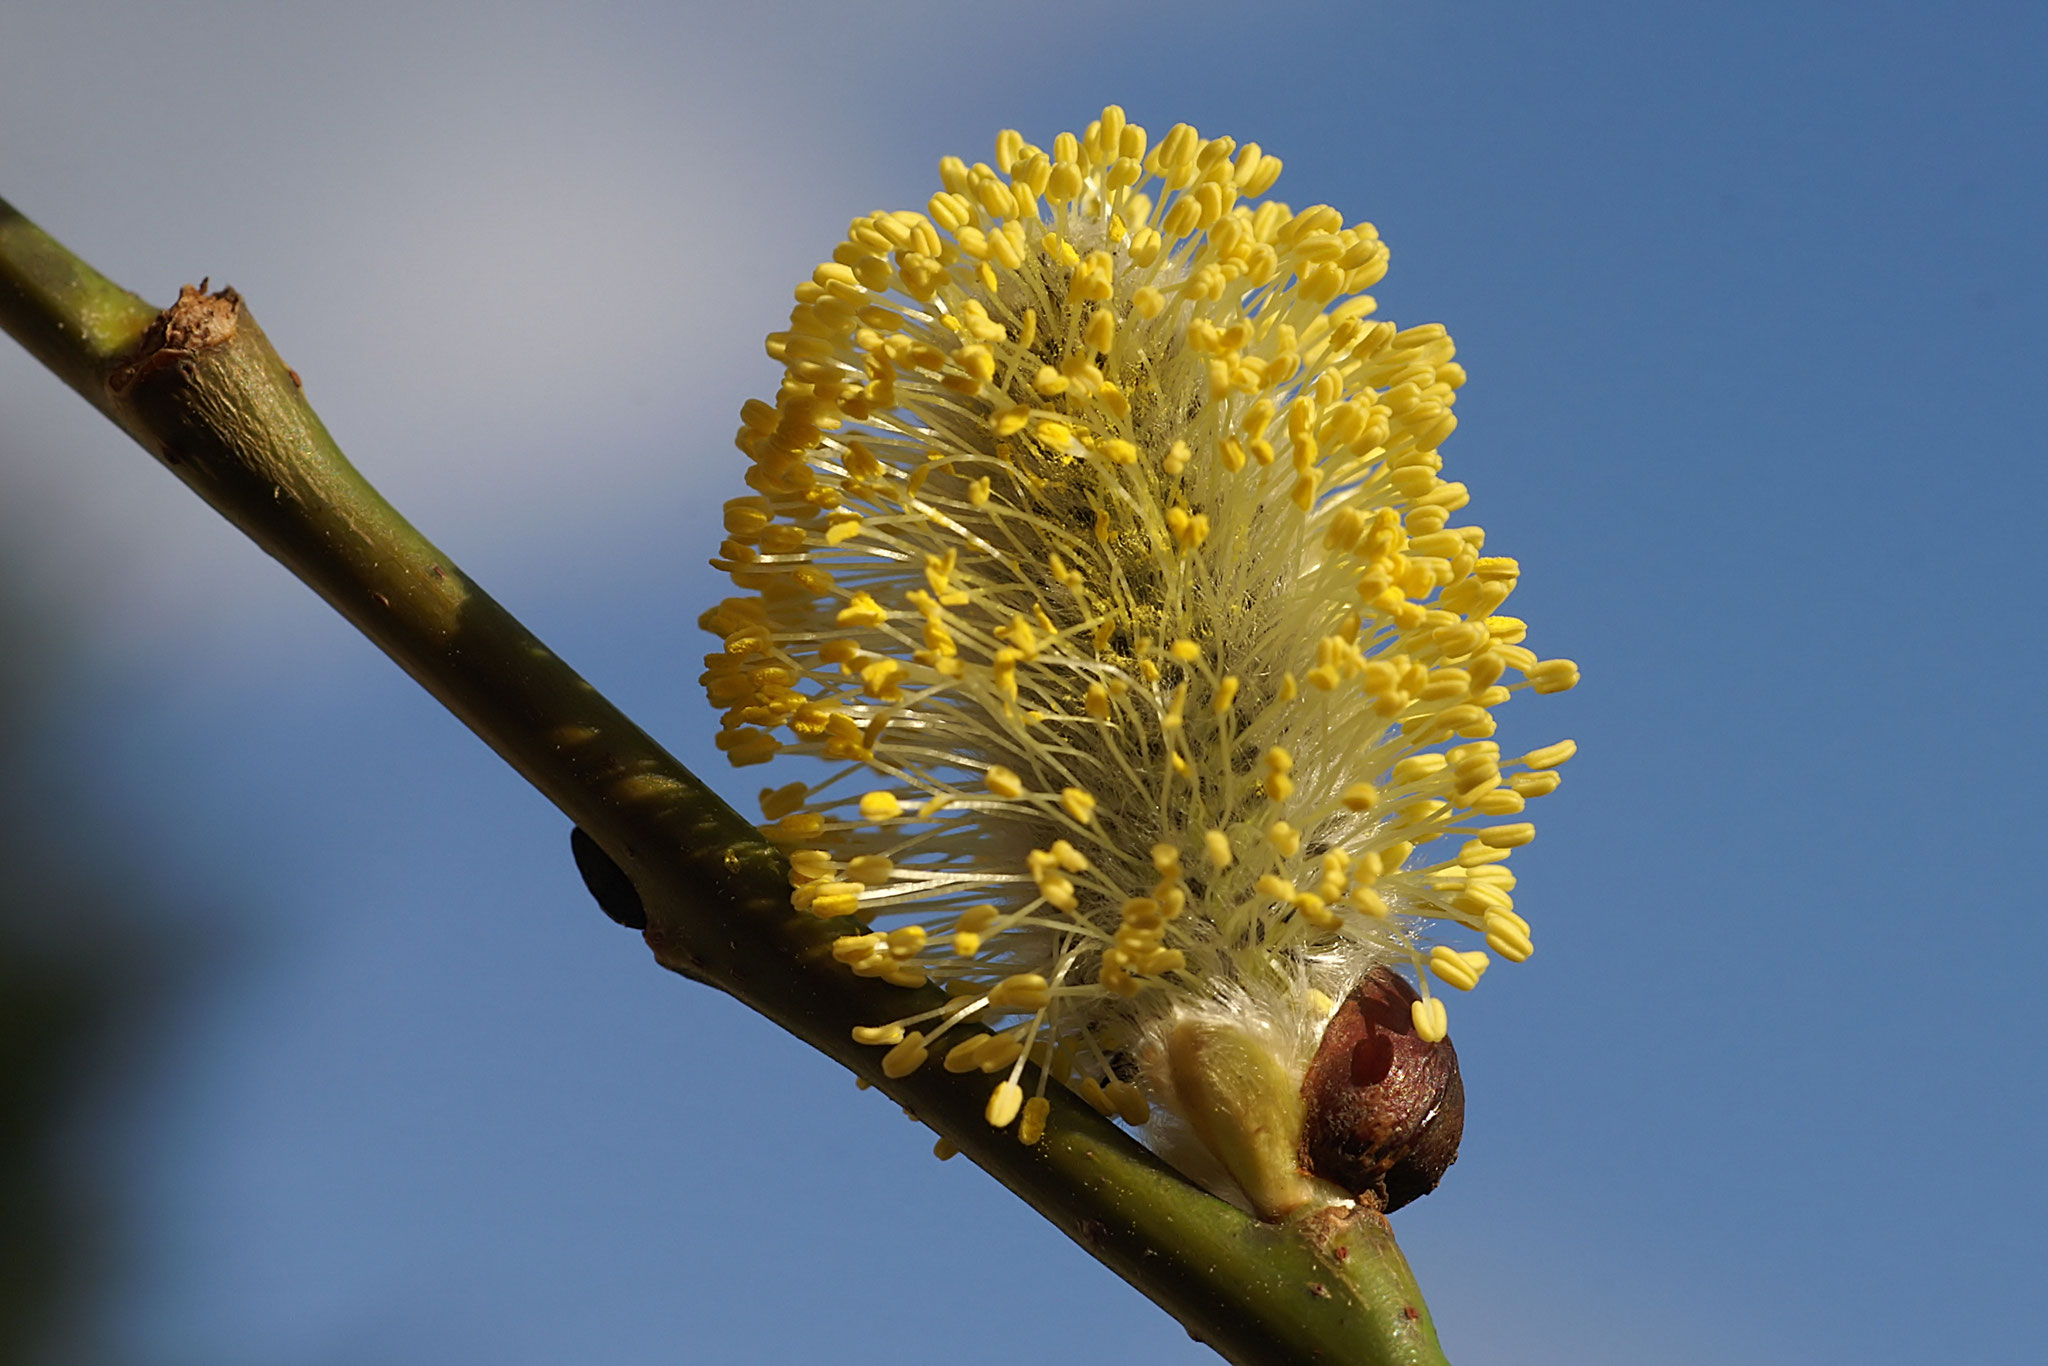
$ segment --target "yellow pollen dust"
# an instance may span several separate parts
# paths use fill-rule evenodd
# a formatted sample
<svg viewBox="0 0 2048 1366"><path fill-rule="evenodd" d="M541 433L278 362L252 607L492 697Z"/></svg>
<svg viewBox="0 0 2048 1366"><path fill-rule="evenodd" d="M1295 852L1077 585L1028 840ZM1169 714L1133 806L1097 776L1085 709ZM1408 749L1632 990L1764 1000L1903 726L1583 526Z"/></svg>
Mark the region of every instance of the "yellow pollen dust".
<svg viewBox="0 0 2048 1366"><path fill-rule="evenodd" d="M1527 623L1505 612L1523 570L1463 517L1473 493L1443 473L1465 371L1443 326L1383 321L1371 294L1390 259L1373 223L1270 198L1283 165L1261 148L1179 125L1155 139L1116 109L1042 147L1005 131L988 162L946 157L926 206L856 217L766 342L782 381L739 414L747 490L726 505L719 567L736 590L699 619L714 640L701 682L724 718L716 743L736 766L800 758L815 766L759 793L766 835L789 853L792 906L816 917L862 919L831 950L848 971L923 993L854 1035L898 1078L930 1061L985 1091L987 1122L1039 1142L1058 1086L1133 1126L1166 1099L1139 1064L1162 1022L1239 1000L1301 1014L1310 1039L1363 972L1391 964L1414 978L1418 1035L1446 1036L1442 988L1473 990L1494 958L1520 964L1535 952L1506 861L1535 839L1528 804L1558 788L1570 740L1525 750L1506 741L1507 703L1570 690L1579 666L1535 653Z"/></svg>

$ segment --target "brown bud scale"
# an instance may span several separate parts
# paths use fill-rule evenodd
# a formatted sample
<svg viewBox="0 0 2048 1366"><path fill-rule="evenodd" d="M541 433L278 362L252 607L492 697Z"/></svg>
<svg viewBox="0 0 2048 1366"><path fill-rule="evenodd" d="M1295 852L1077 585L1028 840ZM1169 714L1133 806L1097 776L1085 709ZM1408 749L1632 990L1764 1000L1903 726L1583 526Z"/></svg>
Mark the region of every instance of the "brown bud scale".
<svg viewBox="0 0 2048 1366"><path fill-rule="evenodd" d="M1360 980L1331 1019L1301 1085L1305 1111L1301 1156L1303 1170L1392 1211L1432 1191L1456 1157L1464 1123L1464 1093L1454 1048L1447 1038L1432 1045L1416 1036L1410 1009L1418 994L1399 974L1381 967Z"/></svg>

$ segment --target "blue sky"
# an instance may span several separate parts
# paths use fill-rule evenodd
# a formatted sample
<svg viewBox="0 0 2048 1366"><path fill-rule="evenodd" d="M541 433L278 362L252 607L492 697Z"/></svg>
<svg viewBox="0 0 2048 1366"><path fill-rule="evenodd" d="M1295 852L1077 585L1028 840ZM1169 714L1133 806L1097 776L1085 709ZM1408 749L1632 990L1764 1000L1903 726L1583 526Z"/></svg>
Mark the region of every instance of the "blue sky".
<svg viewBox="0 0 2048 1366"><path fill-rule="evenodd" d="M2035 1283L2048 1258L2040 886L2043 645L2032 607L2045 479L2029 395L2040 393L2048 10L2025 4L1035 6L980 18L957 6L379 4L34 5L0 1L0 192L118 279L160 300L204 273L240 288L355 461L473 575L734 798L694 685L719 502L738 491L737 406L774 382L759 341L853 213L925 202L941 154L982 157L1005 125L1043 142L1115 100L1152 129L1184 120L1286 157L1279 196L1372 218L1394 250L1383 313L1449 325L1471 376L1447 459L1497 546L1524 564L1516 608L1587 682L1504 726L1530 744L1571 733L1582 749L1517 868L1540 953L1456 1005L1471 1108L1464 1154L1442 1190L1395 1221L1458 1363L2037 1362L2048 1345ZM0 349L0 532L48 605L79 625L79 671L51 738L132 859L169 889L179 928L217 947L150 1073L104 1098L91 1157L127 1211L128 1255L96 1331L127 1363L882 1361L917 1341L1005 1366L1088 1341L1132 1363L1202 1361L1204 1350L965 1163L935 1164L922 1130L742 1009L661 971L586 902L566 855L566 823L323 608L20 354Z"/></svg>

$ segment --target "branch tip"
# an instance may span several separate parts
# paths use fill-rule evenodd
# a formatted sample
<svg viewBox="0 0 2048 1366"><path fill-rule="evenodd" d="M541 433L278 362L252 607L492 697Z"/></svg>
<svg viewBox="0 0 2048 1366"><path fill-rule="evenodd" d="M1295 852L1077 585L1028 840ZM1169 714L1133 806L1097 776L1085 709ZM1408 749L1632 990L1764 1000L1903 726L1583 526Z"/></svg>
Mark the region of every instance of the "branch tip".
<svg viewBox="0 0 2048 1366"><path fill-rule="evenodd" d="M113 371L108 380L109 391L119 397L146 375L192 356L205 349L225 344L235 337L241 296L230 286L208 293L209 280L204 278L198 286L183 285L178 300L158 315L145 334L135 357Z"/></svg>

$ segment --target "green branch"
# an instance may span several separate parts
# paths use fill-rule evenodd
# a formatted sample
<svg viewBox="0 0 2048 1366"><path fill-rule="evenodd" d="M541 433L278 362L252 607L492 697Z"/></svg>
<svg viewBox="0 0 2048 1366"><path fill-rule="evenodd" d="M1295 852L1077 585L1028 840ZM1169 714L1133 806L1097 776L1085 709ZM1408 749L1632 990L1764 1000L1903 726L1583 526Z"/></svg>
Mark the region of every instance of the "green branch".
<svg viewBox="0 0 2048 1366"><path fill-rule="evenodd" d="M854 922L823 922L790 909L784 860L756 830L491 599L401 516L349 464L238 297L190 290L162 314L111 283L0 200L0 325L54 373L123 428L184 483L315 590L583 829L631 881L645 910L645 938L660 964L728 992L843 1064L907 1108L1232 1362L1424 1366L1442 1362L1430 1317L1384 1218L1370 1208L1328 1210L1278 1225L1259 1222L1192 1186L1079 1100L1057 1087L1043 1139L1030 1147L983 1121L986 1085L927 1067L902 1080L882 1076L879 1050L852 1043L851 1027L902 1015L910 998L902 989L857 977L830 959L831 942Z"/></svg>

